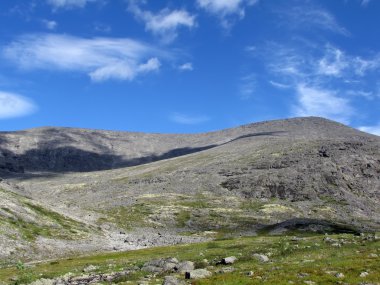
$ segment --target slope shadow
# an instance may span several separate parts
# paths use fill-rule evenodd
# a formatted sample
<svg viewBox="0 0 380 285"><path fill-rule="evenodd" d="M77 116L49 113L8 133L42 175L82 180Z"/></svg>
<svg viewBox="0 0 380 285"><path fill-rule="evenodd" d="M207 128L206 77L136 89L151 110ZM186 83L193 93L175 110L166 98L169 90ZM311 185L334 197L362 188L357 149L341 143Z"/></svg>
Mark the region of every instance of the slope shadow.
<svg viewBox="0 0 380 285"><path fill-rule="evenodd" d="M55 175L52 173L79 172L85 172L114 169L139 165L190 154L206 150L227 144L242 139L261 136L274 136L282 131L277 132L268 132L254 133L240 136L223 143L197 147L185 147L173 149L159 155L154 154L146 156L126 159L121 156L113 154L109 149L106 153L99 153L88 151L73 147L56 147L54 148L44 147L44 143L39 144L39 148L32 149L20 155L14 153L1 147L2 144L6 142L5 138L0 136L0 172L0 177L20 175L25 177L23 178L38 176ZM31 172L48 172L33 175Z"/></svg>
<svg viewBox="0 0 380 285"><path fill-rule="evenodd" d="M270 225L264 225L259 232L261 234L276 234L285 232L289 232L293 233L298 232L311 232L325 234L323 233L337 234L339 233L360 234L361 231L357 228L351 225L335 223L325 220L314 219L304 218L294 218L278 223Z"/></svg>

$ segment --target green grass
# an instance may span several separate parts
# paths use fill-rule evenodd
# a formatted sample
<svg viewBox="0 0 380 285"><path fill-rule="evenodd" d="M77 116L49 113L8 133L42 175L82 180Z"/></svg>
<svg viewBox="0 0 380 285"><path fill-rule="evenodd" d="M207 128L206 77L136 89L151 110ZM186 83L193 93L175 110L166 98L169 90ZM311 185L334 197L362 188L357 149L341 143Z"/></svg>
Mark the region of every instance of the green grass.
<svg viewBox="0 0 380 285"><path fill-rule="evenodd" d="M140 266L150 259L168 257L175 257L181 260L190 260L195 262L198 267L206 266L202 260L207 258L214 267L208 270L217 271L221 266L216 264L221 258L234 255L239 259L233 266L236 270L232 273L219 274L215 273L211 278L192 282L192 284L202 285L213 284L288 284L289 280L297 284L303 284L305 280L313 281L317 284L336 284L340 281L350 284L357 284L361 282L374 283L380 281L380 241L367 241L361 238L349 234L333 235L330 237L346 242L340 247L334 247L324 241L322 235L308 236L298 241L293 241L291 237L285 236L276 237L270 236L248 237L195 244L154 248L120 253L109 253L65 259L37 264L32 267L25 265L23 269L17 268L17 264L11 267L0 269L0 284L20 284L21 278L26 284L40 278L51 278L63 275L70 272L77 276L81 275L83 268L91 264L99 267L98 272L115 272L136 266ZM125 284L129 281L135 282L147 274L138 270L135 274L122 279L118 284ZM252 257L253 252L270 255L270 263L260 263ZM336 271L344 274L345 278L339 279L327 271ZM158 276L152 280L151 284L161 283L165 274ZM369 272L368 276L364 278L358 276L364 271ZM254 271L253 276L246 276L247 271ZM12 278L19 281L9 281ZM307 277L299 277L303 274Z"/></svg>
<svg viewBox="0 0 380 285"><path fill-rule="evenodd" d="M38 205L30 203L29 201L19 200L25 208L29 208L39 218L35 221L26 220L10 209L3 207L2 210L11 215L8 217L0 216L0 224L7 227L18 234L23 239L27 241L34 241L39 236L50 238L59 238L71 240L81 237L88 232L88 228L83 224L55 212L49 210ZM17 235L12 233L12 238L17 239Z"/></svg>
<svg viewBox="0 0 380 285"><path fill-rule="evenodd" d="M139 203L126 207L117 207L103 212L104 216L98 220L98 223L110 222L115 224L122 228L126 229L131 229L137 227L152 226L150 222L147 221L147 217L152 213L152 209L151 205L144 203Z"/></svg>

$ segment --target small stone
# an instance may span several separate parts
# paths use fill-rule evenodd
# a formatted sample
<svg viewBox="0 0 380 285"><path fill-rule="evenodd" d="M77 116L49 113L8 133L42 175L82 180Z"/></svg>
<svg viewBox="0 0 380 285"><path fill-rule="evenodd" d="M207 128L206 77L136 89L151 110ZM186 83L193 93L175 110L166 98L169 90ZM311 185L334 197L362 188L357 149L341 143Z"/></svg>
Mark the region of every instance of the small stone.
<svg viewBox="0 0 380 285"><path fill-rule="evenodd" d="M197 269L185 273L185 278L188 279L198 279L210 277L212 274L211 272L205 269Z"/></svg>
<svg viewBox="0 0 380 285"><path fill-rule="evenodd" d="M368 276L369 274L370 273L363 271L365 272L361 272L359 276L363 278Z"/></svg>
<svg viewBox="0 0 380 285"><path fill-rule="evenodd" d="M230 256L232 257L227 257L222 259L221 262L222 264L227 265L232 264L238 259L234 256Z"/></svg>
<svg viewBox="0 0 380 285"><path fill-rule="evenodd" d="M336 273L335 276L337 278L344 278L345 277L343 273Z"/></svg>
<svg viewBox="0 0 380 285"><path fill-rule="evenodd" d="M308 280L303 282L306 284L311 285L317 284L313 281Z"/></svg>
<svg viewBox="0 0 380 285"><path fill-rule="evenodd" d="M253 257L260 262L268 262L269 260L268 256L261 254L254 254Z"/></svg>
<svg viewBox="0 0 380 285"><path fill-rule="evenodd" d="M253 271L249 271L245 274L248 276L253 276L254 274L254 272Z"/></svg>

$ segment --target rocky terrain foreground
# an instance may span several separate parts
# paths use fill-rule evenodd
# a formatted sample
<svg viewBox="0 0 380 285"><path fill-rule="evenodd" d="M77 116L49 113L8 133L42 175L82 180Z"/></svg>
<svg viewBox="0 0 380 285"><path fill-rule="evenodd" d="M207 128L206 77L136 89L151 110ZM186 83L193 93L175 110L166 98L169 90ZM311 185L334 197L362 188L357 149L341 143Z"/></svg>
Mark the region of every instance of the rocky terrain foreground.
<svg viewBox="0 0 380 285"><path fill-rule="evenodd" d="M357 234L380 231L380 138L322 118L311 117L263 122L215 132L196 134L152 134L60 128L41 128L15 132L0 132L0 267L14 266L20 260L24 263L42 260L113 251L119 251L205 241L229 237L299 233L338 233Z"/></svg>

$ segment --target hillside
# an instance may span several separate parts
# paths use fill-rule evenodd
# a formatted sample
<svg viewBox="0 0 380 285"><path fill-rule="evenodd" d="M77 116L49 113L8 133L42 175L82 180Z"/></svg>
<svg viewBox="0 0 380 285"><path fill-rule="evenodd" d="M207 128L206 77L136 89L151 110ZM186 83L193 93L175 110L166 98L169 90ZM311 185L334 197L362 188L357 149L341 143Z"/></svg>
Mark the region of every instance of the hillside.
<svg viewBox="0 0 380 285"><path fill-rule="evenodd" d="M152 134L87 130L62 128L44 128L0 133L0 174L7 186L8 200L12 192L20 208L29 208L20 200L27 199L69 222L68 229L78 233L69 239L59 230L46 235L37 230L28 242L32 246L23 251L24 256L45 258L92 251L122 250L172 244L193 242L231 235L277 234L288 231L341 232L375 231L380 229L380 138L325 119L312 117L263 122L215 132L196 134ZM22 229L11 227L14 233L9 248L0 258L15 260L21 255L17 245L25 245ZM49 245L52 251L40 251L38 242ZM3 210L0 214L1 224L7 217ZM10 233L3 229L0 235L9 237ZM82 224L83 233L77 229L78 223Z"/></svg>

